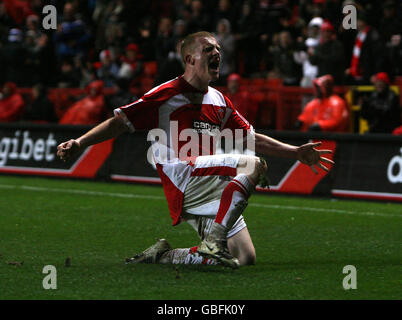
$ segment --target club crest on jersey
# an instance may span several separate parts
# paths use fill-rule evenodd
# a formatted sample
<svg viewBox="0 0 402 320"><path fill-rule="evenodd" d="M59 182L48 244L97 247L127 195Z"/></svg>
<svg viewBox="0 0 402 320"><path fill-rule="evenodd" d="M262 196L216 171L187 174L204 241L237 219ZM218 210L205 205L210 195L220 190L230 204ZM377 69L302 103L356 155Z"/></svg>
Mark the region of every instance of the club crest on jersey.
<svg viewBox="0 0 402 320"><path fill-rule="evenodd" d="M216 124L212 124L207 122L197 120L193 120L193 131L200 134L205 134L213 136L218 135L220 132L220 126Z"/></svg>

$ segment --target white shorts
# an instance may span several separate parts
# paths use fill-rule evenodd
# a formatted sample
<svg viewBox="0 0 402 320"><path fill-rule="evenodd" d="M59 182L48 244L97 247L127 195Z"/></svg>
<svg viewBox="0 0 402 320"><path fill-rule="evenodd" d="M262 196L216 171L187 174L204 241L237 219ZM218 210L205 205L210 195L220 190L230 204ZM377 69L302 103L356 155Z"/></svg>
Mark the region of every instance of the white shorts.
<svg viewBox="0 0 402 320"><path fill-rule="evenodd" d="M209 232L215 219L215 216L208 216L188 214L184 213L182 216L184 220L192 226L198 234L202 241ZM240 216L231 229L228 233L227 236L228 239L235 235L247 226L244 219L243 215Z"/></svg>
<svg viewBox="0 0 402 320"><path fill-rule="evenodd" d="M241 155L233 155L221 154L223 155L203 156L197 157L193 169L192 173L188 181L184 192L183 209L182 218L190 224L197 232L202 240L208 233L214 221L220 205L220 201L223 191L230 182L236 175L237 166ZM241 215L228 233L228 239L247 226L242 215Z"/></svg>

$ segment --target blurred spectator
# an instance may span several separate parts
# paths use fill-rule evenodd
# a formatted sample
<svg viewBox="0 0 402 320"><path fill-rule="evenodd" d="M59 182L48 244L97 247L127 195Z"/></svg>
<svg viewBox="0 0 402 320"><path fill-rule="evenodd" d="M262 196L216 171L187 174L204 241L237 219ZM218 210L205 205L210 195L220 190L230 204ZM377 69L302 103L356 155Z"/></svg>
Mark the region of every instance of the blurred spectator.
<svg viewBox="0 0 402 320"><path fill-rule="evenodd" d="M224 84L228 75L234 71L234 59L235 43L235 39L231 31L231 25L228 19L221 19L217 25L217 33L214 35L221 48L220 78L217 82Z"/></svg>
<svg viewBox="0 0 402 320"><path fill-rule="evenodd" d="M252 2L246 1L242 4L240 16L236 23L237 31L235 35L235 39L236 39L240 63L243 65L239 66L241 67L244 74L249 75L258 71L259 67L259 63L261 56L261 51L259 39L259 25L253 12Z"/></svg>
<svg viewBox="0 0 402 320"><path fill-rule="evenodd" d="M303 76L300 83L300 87L312 87L313 79L317 78L318 72L318 67L311 64L308 58L307 50L310 48L315 48L319 44L320 32L320 28L323 22L323 19L319 17L314 17L310 22L308 26L308 38L304 42L300 44L300 50L295 52L294 55L295 61L303 66Z"/></svg>
<svg viewBox="0 0 402 320"><path fill-rule="evenodd" d="M349 124L349 113L345 101L337 95L333 93L333 85L334 81L331 75L325 75L314 80L313 82L316 98L309 102L305 107L303 111L299 116L295 126L298 129L302 131L321 131L346 132Z"/></svg>
<svg viewBox="0 0 402 320"><path fill-rule="evenodd" d="M394 76L401 76L402 74L402 40L401 42L402 35L401 37L402 32L399 34L393 35L390 40L387 44L387 53L388 59L386 59L390 62L391 66L391 75Z"/></svg>
<svg viewBox="0 0 402 320"><path fill-rule="evenodd" d="M304 22L297 21L297 23L292 21L293 17L292 18L292 13L288 7L283 4L282 5L278 5L278 10L279 12L277 13L278 17L277 18L279 23L278 26L279 31L289 31L293 39L295 39L300 35L300 31L299 28L306 23L303 21Z"/></svg>
<svg viewBox="0 0 402 320"><path fill-rule="evenodd" d="M160 20L158 28L158 33L155 40L156 56L157 63L159 68L163 65L168 56L169 52L174 51L174 43L172 26L172 22L169 17L165 17Z"/></svg>
<svg viewBox="0 0 402 320"><path fill-rule="evenodd" d="M100 60L97 64L97 69L96 73L98 78L104 82L105 87L111 87L113 86L115 81L118 77L119 71L119 67L113 58L110 50L102 50L99 55L100 59Z"/></svg>
<svg viewBox="0 0 402 320"><path fill-rule="evenodd" d="M54 83L55 66L57 64L52 46L49 38L46 34L31 29L26 32L25 43L28 53L28 57L25 62L26 66L26 71L29 76L27 77L25 86L31 86L36 83L40 82L49 85Z"/></svg>
<svg viewBox="0 0 402 320"><path fill-rule="evenodd" d="M7 12L4 2L0 2L0 36L7 33L10 26L14 26L14 22L10 15Z"/></svg>
<svg viewBox="0 0 402 320"><path fill-rule="evenodd" d="M176 46L176 50L169 53L168 58L162 66L158 73L155 82L155 86L163 83L183 74L184 72L184 64L181 55L181 39L178 39Z"/></svg>
<svg viewBox="0 0 402 320"><path fill-rule="evenodd" d="M76 125L93 124L97 124L102 121L106 119L107 113L103 91L103 83L100 79L89 84L88 88L88 96L78 101L72 106L68 109L59 122L61 124L72 124Z"/></svg>
<svg viewBox="0 0 402 320"><path fill-rule="evenodd" d="M299 85L303 88L311 88L313 85L313 81L318 75L318 68L316 65L312 65L307 52L310 48L314 49L319 43L320 37L320 30L323 20L321 17L315 17L309 22L307 32L307 38L304 42L300 43L300 39L298 41L299 51L294 52L294 58L297 63L302 65L303 71L303 75ZM302 109L311 99L312 101L313 96L308 94L303 94L302 101ZM302 41L304 40L300 37Z"/></svg>
<svg viewBox="0 0 402 320"><path fill-rule="evenodd" d="M256 125L258 108L258 104L253 100L249 92L241 89L240 85L241 79L240 75L233 73L228 76L227 81L227 86L228 90L227 95L232 102L234 106L239 113L243 116L254 126Z"/></svg>
<svg viewBox="0 0 402 320"><path fill-rule="evenodd" d="M318 16L318 17L322 17L324 12L324 8L323 5L325 2L325 0L302 0L304 1L300 1L299 8L299 14L301 18L305 21L311 21L312 18Z"/></svg>
<svg viewBox="0 0 402 320"><path fill-rule="evenodd" d="M369 127L369 133L390 133L401 124L401 111L398 97L393 90L390 89L390 80L387 73L381 72L376 74L373 78L375 89L368 98L363 98L361 105L361 116L366 119L367 119Z"/></svg>
<svg viewBox="0 0 402 320"><path fill-rule="evenodd" d="M138 45L133 43L131 43L126 46L125 51L125 55L121 57L121 65L118 74L119 78L131 79L131 80L136 78L142 73L143 67L143 63L142 63Z"/></svg>
<svg viewBox="0 0 402 320"><path fill-rule="evenodd" d="M96 69L96 63L93 63L83 57L76 56L74 59L74 66L80 78L79 83L79 87L81 88L85 88L92 82L96 80L97 80Z"/></svg>
<svg viewBox="0 0 402 320"><path fill-rule="evenodd" d="M348 2L343 0L327 0L329 1L325 1L325 5L323 9L323 13L322 16L326 18L334 27L337 30L341 27L342 21L345 15L344 15L342 11L344 6L345 6L349 3ZM356 4L352 4L355 6L356 8Z"/></svg>
<svg viewBox="0 0 402 320"><path fill-rule="evenodd" d="M55 86L54 81L56 70L57 62L54 48L51 37L43 31L41 27L41 23L37 15L31 15L27 17L26 26L26 35L29 36L30 35L34 41L34 45L28 49L33 59L35 71L33 72L37 75L37 79L32 79L32 84L40 82L48 86Z"/></svg>
<svg viewBox="0 0 402 320"><path fill-rule="evenodd" d="M32 103L28 104L24 113L24 120L32 121L37 122L57 122L58 120L55 113L53 104L50 101L47 96L48 92L46 87L41 84L37 84L32 87Z"/></svg>
<svg viewBox="0 0 402 320"><path fill-rule="evenodd" d="M383 70L385 62L385 57L383 45L381 42L379 33L372 27L368 23L368 18L365 12L359 12L357 18L357 34L355 40L352 57L348 69L345 70L345 73L348 77L348 82L352 84L370 84L370 80L371 76L380 71Z"/></svg>
<svg viewBox="0 0 402 320"><path fill-rule="evenodd" d="M177 43L178 39L184 39L187 34L187 26L185 21L181 19L177 20L176 20L173 27L173 37L174 43Z"/></svg>
<svg viewBox="0 0 402 320"><path fill-rule="evenodd" d="M212 24L216 26L222 19L224 19L228 20L231 25L235 23L236 19L236 9L233 5L234 1L226 0L219 0L218 3L218 7L214 9L214 14Z"/></svg>
<svg viewBox="0 0 402 320"><path fill-rule="evenodd" d="M383 14L380 23L379 28L379 32L381 35L383 41L386 42L390 41L392 36L401 32L402 30L402 24L400 20L397 15L397 5L393 0L389 0L383 3Z"/></svg>
<svg viewBox="0 0 402 320"><path fill-rule="evenodd" d="M112 95L106 97L106 100L108 112L112 113L115 108L129 104L137 100L138 98L133 94L130 91L129 85L130 83L128 80L124 79L118 79L115 83L114 85L115 93Z"/></svg>
<svg viewBox="0 0 402 320"><path fill-rule="evenodd" d="M30 34L34 39L35 40L39 39L43 34L42 30L40 28L40 24L39 17L35 15L29 15L26 20L26 28L25 33Z"/></svg>
<svg viewBox="0 0 402 320"><path fill-rule="evenodd" d="M18 87L26 86L29 82L27 77L26 68L26 62L28 58L29 54L23 42L23 34L21 30L16 28L11 28L8 34L8 42L0 49L1 51L0 55L2 60L1 63L3 65L5 74L4 77L6 81L14 82Z"/></svg>
<svg viewBox="0 0 402 320"><path fill-rule="evenodd" d="M95 9L93 13L92 18L96 25L95 49L99 50L113 46L118 46L123 45L124 41L123 36L127 36L124 31L126 26L122 17L125 10L126 1L107 1L104 0L100 1L96 1Z"/></svg>
<svg viewBox="0 0 402 320"><path fill-rule="evenodd" d="M321 24L320 33L320 43L316 47L308 49L308 53L310 62L318 67L318 76L322 76L328 74L330 74L334 79L335 84L341 84L343 79L344 65L344 59L345 57L344 48L341 42L337 40L334 28L329 22L325 21Z"/></svg>
<svg viewBox="0 0 402 320"><path fill-rule="evenodd" d="M279 33L278 44L273 46L271 50L272 59L273 63L273 71L278 74L279 78L283 79L283 85L295 86L299 84L301 76L301 67L295 62L294 57L294 50L295 52L294 42L289 31L283 31Z"/></svg>
<svg viewBox="0 0 402 320"><path fill-rule="evenodd" d="M79 87L80 83L80 70L76 68L72 60L72 58L64 58L64 59L61 64L59 74L56 80L58 88L72 88Z"/></svg>
<svg viewBox="0 0 402 320"><path fill-rule="evenodd" d="M137 42L139 46L140 52L142 53L144 62L145 61L154 61L156 60L155 47L155 40L154 42L155 35L153 34L152 23L151 19L150 18L146 18L143 22L139 28L138 33Z"/></svg>
<svg viewBox="0 0 402 320"><path fill-rule="evenodd" d="M188 33L192 33L197 32L203 30L209 30L211 29L210 25L211 23L209 15L205 10L203 2L200 0L192 0L189 8L184 8L183 13L183 18L186 22L187 28Z"/></svg>
<svg viewBox="0 0 402 320"><path fill-rule="evenodd" d="M57 25L57 30L54 34L54 39L56 47L56 52L58 56L62 59L65 57L71 57L77 55L82 55L86 51L90 36L88 31L83 21L79 19L76 15L75 8L73 3L67 2L64 6L63 11L62 22Z"/></svg>
<svg viewBox="0 0 402 320"><path fill-rule="evenodd" d="M16 25L21 26L25 20L29 15L33 14L32 10L31 10L29 1L17 0L3 0L4 6L5 9L7 13L14 21Z"/></svg>
<svg viewBox="0 0 402 320"><path fill-rule="evenodd" d="M0 122L12 122L20 120L22 118L24 110L24 101L21 95L16 91L17 87L15 83L11 82L6 82L4 85L0 94Z"/></svg>

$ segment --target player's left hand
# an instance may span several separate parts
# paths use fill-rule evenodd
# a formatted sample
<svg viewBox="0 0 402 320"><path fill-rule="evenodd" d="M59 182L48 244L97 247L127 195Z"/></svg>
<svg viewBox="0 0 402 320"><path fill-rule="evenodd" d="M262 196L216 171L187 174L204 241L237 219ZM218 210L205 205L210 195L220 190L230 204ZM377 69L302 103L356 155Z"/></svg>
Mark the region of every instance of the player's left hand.
<svg viewBox="0 0 402 320"><path fill-rule="evenodd" d="M321 142L317 142L315 143L309 143L299 146L297 152L297 157L299 161L305 164L310 166L314 173L318 174L317 170L314 166L318 167L328 172L330 170L320 162L322 162L330 164L334 164L333 160L320 156L324 154L328 154L332 153L332 150L319 150L315 148L321 145Z"/></svg>

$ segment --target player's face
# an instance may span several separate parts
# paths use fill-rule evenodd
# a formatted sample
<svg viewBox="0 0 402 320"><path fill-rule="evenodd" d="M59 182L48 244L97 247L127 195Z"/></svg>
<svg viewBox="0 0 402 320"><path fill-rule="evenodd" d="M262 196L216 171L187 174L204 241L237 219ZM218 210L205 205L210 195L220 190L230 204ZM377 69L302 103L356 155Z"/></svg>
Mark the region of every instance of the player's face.
<svg viewBox="0 0 402 320"><path fill-rule="evenodd" d="M219 69L221 57L220 49L221 49L215 38L205 37L203 38L199 38L199 45L197 48L195 55L195 65L194 63L195 70L198 76L205 81L211 81L219 79Z"/></svg>

